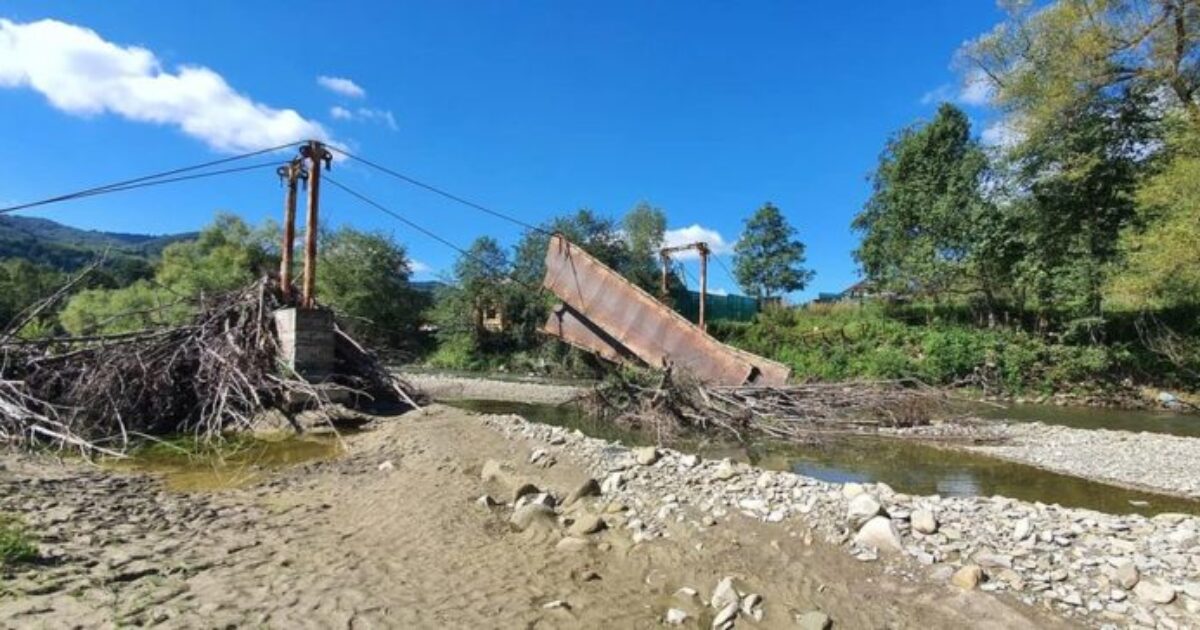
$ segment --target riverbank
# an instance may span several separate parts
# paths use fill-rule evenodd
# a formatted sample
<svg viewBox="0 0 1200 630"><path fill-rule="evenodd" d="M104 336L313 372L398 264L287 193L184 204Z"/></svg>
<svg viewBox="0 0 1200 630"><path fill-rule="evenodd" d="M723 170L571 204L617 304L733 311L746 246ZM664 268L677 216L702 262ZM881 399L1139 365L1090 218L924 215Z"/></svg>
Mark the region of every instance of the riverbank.
<svg viewBox="0 0 1200 630"><path fill-rule="evenodd" d="M782 528L790 535L840 546L864 564L882 563L887 573L923 583L948 583L963 588L1010 594L1034 609L1051 610L1060 616L1092 626L1193 627L1200 623L1200 582L1194 581L1200 562L1200 517L1168 513L1151 518L1135 515L1114 515L1004 498L913 496L897 493L885 484L834 484L784 472L771 472L724 461L698 461L695 457L663 449L653 457L556 427L530 424L515 416L487 418L487 423L513 438L527 440L552 455L585 461L607 496L616 497L631 509L612 520L646 541L671 536L680 523L697 533L750 518Z"/></svg>
<svg viewBox="0 0 1200 630"><path fill-rule="evenodd" d="M786 528L735 514L727 514L727 526L696 528L686 521L663 521L652 539L623 525L645 517L631 495L610 492L556 508L553 518L513 519L514 487L497 481L496 470L564 501L591 473L569 451L579 438L562 431L563 441L531 442L488 426L531 426L515 418L489 419L436 405L421 412L376 422L346 439L346 455L271 473L251 486L204 493L173 493L151 476L110 471L74 461L12 453L0 455L0 512L19 515L36 535L40 563L0 568L0 627L110 626L115 625L321 627L589 627L658 628L671 618L685 627L710 627L730 596L737 598L737 628L825 627L829 618L836 627L1066 627L1053 617L1010 600L886 574L879 565L859 562L798 526ZM572 530L589 515L602 519L608 527L594 533Z"/></svg>

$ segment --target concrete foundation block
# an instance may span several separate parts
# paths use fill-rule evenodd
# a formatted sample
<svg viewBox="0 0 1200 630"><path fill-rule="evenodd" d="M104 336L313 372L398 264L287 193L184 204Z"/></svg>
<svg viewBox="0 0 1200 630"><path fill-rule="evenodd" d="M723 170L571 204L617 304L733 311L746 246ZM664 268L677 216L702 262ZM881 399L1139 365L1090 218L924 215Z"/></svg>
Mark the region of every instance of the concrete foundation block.
<svg viewBox="0 0 1200 630"><path fill-rule="evenodd" d="M335 365L335 346L334 319L332 311L324 309L304 309L288 308L276 311L274 315L280 342L280 359L288 367L310 382L319 382L327 379L333 374Z"/></svg>

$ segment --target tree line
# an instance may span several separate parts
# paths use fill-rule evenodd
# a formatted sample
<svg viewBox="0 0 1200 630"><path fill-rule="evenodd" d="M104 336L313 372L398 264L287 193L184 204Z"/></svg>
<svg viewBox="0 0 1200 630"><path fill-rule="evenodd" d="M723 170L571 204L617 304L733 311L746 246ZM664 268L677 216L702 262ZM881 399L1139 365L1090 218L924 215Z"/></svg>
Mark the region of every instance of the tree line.
<svg viewBox="0 0 1200 630"><path fill-rule="evenodd" d="M1200 4L1190 0L1060 0L1047 4L1009 2L1007 21L968 44L958 54L965 80L986 91L1001 119L992 134L1002 141L985 147L971 128L969 119L955 104L943 103L932 119L903 129L888 141L871 178L872 196L852 223L863 238L856 254L866 278L879 286L938 302L964 300L993 323L998 315L1025 318L1043 330L1120 311L1195 310L1200 298L1200 114L1195 94L1200 84Z"/></svg>

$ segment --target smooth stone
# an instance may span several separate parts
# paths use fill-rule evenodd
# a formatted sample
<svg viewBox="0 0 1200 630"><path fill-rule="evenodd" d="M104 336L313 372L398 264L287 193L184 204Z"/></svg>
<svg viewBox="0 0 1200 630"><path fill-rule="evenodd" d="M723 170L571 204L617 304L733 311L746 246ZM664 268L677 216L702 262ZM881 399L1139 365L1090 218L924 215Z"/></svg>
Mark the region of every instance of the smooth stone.
<svg viewBox="0 0 1200 630"><path fill-rule="evenodd" d="M584 514L577 518L573 524L569 527L568 531L571 535L578 536L584 536L598 532L606 528L606 522L597 515L589 514Z"/></svg>
<svg viewBox="0 0 1200 630"><path fill-rule="evenodd" d="M796 618L797 628L800 630L829 630L832 625L832 621L828 615L820 611L810 611L802 614Z"/></svg>
<svg viewBox="0 0 1200 630"><path fill-rule="evenodd" d="M976 588L982 580L983 576L983 569L977 565L966 565L956 571L950 579L951 584L966 590L972 590Z"/></svg>
<svg viewBox="0 0 1200 630"><path fill-rule="evenodd" d="M710 600L711 607L715 609L720 609L732 604L736 607L740 602L741 598L734 586L732 577L725 577L715 587Z"/></svg>
<svg viewBox="0 0 1200 630"><path fill-rule="evenodd" d="M535 495L540 493L540 489L535 485L531 483L519 483L512 493L512 502L515 503L523 497L527 495Z"/></svg>
<svg viewBox="0 0 1200 630"><path fill-rule="evenodd" d="M1140 573L1132 561L1124 560L1115 567L1114 578L1118 585L1127 590L1134 588L1138 583L1140 579Z"/></svg>
<svg viewBox="0 0 1200 630"><path fill-rule="evenodd" d="M912 512L910 519L912 529L917 532L928 535L936 532L938 528L938 523L932 512L923 509L919 509Z"/></svg>
<svg viewBox="0 0 1200 630"><path fill-rule="evenodd" d="M645 447L639 447L634 450L635 459L638 464L644 466L649 466L655 463L659 458L659 453L656 447L650 446Z"/></svg>
<svg viewBox="0 0 1200 630"><path fill-rule="evenodd" d="M713 473L713 477L719 480L728 480L736 476L737 472L732 463L727 460L721 462Z"/></svg>
<svg viewBox="0 0 1200 630"><path fill-rule="evenodd" d="M1140 599L1146 602L1165 605L1171 603L1176 598L1176 593L1173 587L1159 583L1155 581L1146 579L1141 579L1134 588L1134 594Z"/></svg>
<svg viewBox="0 0 1200 630"><path fill-rule="evenodd" d="M892 552L899 552L903 551L900 535L890 519L883 516L876 516L866 522L854 537L856 543L881 551Z"/></svg>
<svg viewBox="0 0 1200 630"><path fill-rule="evenodd" d="M666 612L665 619L666 623L673 625L682 625L689 617L686 611L680 609L672 608Z"/></svg>
<svg viewBox="0 0 1200 630"><path fill-rule="evenodd" d="M555 524L555 512L542 504L530 503L516 509L510 518L510 524L518 531L524 531L535 523L541 523L552 526Z"/></svg>
<svg viewBox="0 0 1200 630"><path fill-rule="evenodd" d="M601 489L599 483L593 478L588 478L568 494L563 505L571 505L583 498L597 496L601 495Z"/></svg>
<svg viewBox="0 0 1200 630"><path fill-rule="evenodd" d="M852 527L859 527L864 523L880 514L882 507L878 500L874 496L864 493L855 496L849 503L847 510L847 519Z"/></svg>
<svg viewBox="0 0 1200 630"><path fill-rule="evenodd" d="M738 613L738 604L735 602L727 605L718 612L712 623L712 628L716 629L725 627L725 624L734 620Z"/></svg>

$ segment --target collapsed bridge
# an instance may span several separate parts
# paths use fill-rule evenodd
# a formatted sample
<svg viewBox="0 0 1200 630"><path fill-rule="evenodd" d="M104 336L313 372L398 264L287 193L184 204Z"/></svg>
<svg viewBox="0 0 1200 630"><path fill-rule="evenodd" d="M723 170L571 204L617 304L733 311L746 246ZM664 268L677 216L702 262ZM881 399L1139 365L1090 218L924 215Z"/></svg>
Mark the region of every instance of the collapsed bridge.
<svg viewBox="0 0 1200 630"><path fill-rule="evenodd" d="M722 386L759 385L784 385L791 371L783 364L734 348L719 341L561 235L551 235L545 258L546 274L542 285L561 300L552 310L541 331L612 362L684 370L705 384Z"/></svg>

